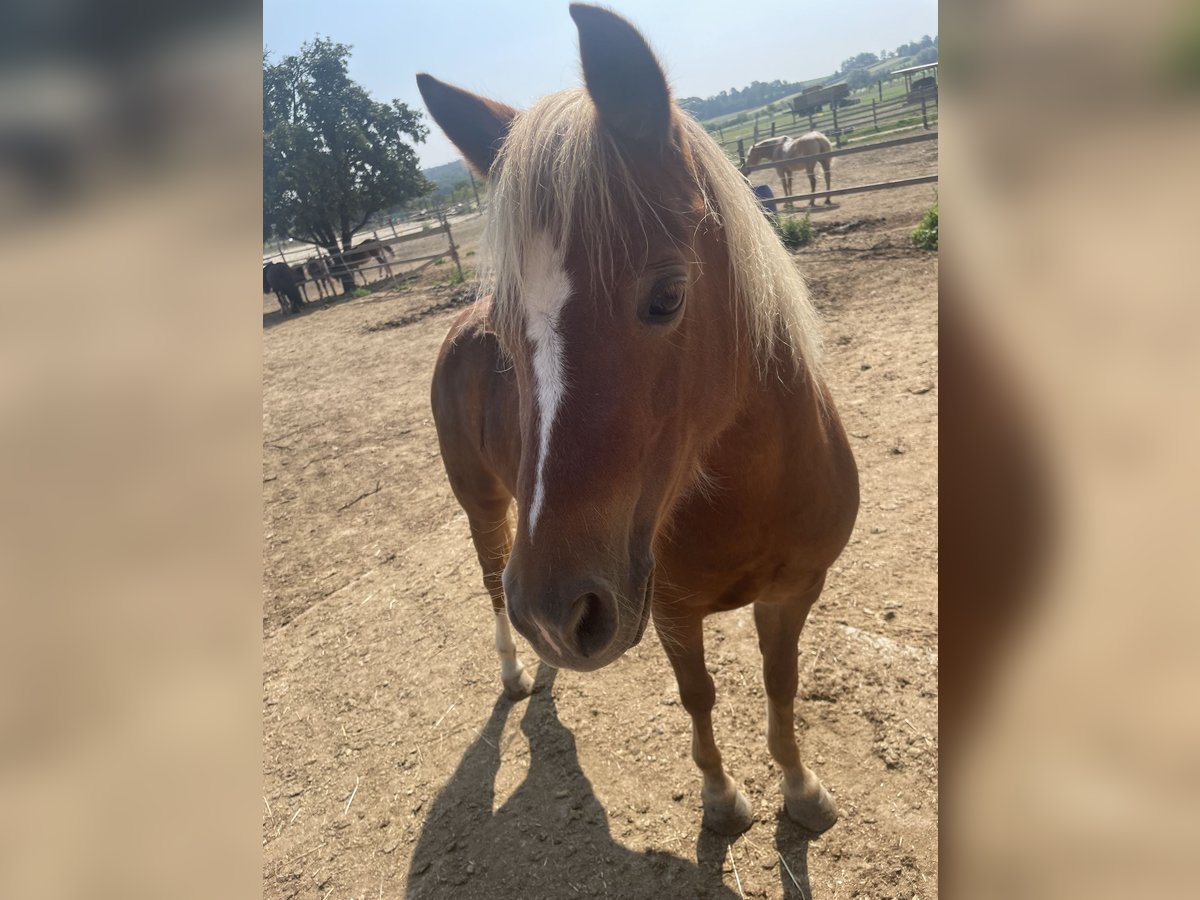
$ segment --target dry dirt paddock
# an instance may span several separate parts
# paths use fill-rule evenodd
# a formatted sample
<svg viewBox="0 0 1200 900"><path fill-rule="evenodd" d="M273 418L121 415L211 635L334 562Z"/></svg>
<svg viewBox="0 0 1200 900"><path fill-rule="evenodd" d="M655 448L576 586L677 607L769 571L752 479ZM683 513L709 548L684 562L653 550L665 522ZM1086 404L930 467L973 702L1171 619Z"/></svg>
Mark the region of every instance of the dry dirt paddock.
<svg viewBox="0 0 1200 900"><path fill-rule="evenodd" d="M750 609L709 618L705 632L718 693L715 728L729 769L756 806L756 825L732 842L700 829L699 776L690 759L689 724L655 635L597 674L539 671L540 692L515 705L501 698L490 610L463 517L444 478L428 407L428 384L437 349L461 301L440 265L399 289L320 307L289 321L270 316L264 335L264 896L271 898L687 898L696 897L929 898L937 894L937 258L912 248L907 237L934 196L931 187L845 197L838 208L815 215L819 239L795 255L825 316L831 382L861 469L863 505L852 541L832 573L800 643L801 690L796 709L803 753L837 799L843 819L811 843L782 815L776 772L765 745L765 703ZM934 170L935 144L846 158L835 170L835 187ZM468 255L474 238L466 225L455 234Z"/></svg>

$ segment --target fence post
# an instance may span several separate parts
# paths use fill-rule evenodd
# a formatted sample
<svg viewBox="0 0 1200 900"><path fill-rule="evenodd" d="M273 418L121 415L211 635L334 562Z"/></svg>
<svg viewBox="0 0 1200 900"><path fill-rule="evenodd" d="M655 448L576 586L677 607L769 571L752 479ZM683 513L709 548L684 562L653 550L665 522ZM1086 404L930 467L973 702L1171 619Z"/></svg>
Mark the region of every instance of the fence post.
<svg viewBox="0 0 1200 900"><path fill-rule="evenodd" d="M872 99L872 113L873 125L876 131L878 130L877 107L876 100Z"/></svg>
<svg viewBox="0 0 1200 900"><path fill-rule="evenodd" d="M475 200L477 213L482 214L482 206L476 184L471 167L468 163L466 167Z"/></svg>
<svg viewBox="0 0 1200 900"><path fill-rule="evenodd" d="M882 78L877 82L878 94L878 98L881 103L883 99L882 92Z"/></svg>
<svg viewBox="0 0 1200 900"><path fill-rule="evenodd" d="M775 121L771 121L771 136L773 139L776 135L776 125Z"/></svg>
<svg viewBox="0 0 1200 900"><path fill-rule="evenodd" d="M740 166L744 166L746 163L746 159L744 145L744 138L739 138L737 142L737 148L740 162Z"/></svg>
<svg viewBox="0 0 1200 900"><path fill-rule="evenodd" d="M925 131L929 129L926 106L926 100L923 95L921 98L921 108L923 124Z"/></svg>
<svg viewBox="0 0 1200 900"><path fill-rule="evenodd" d="M809 128L810 131L816 130L814 122L814 118L813 113L811 110L808 112Z"/></svg>
<svg viewBox="0 0 1200 900"><path fill-rule="evenodd" d="M842 147L842 139L840 130L838 125L838 121L836 101L830 103L831 109L833 128L838 147Z"/></svg>
<svg viewBox="0 0 1200 900"><path fill-rule="evenodd" d="M455 264L460 282L464 280L464 277L457 249L452 236L450 225L447 218L443 220L449 247L449 252Z"/></svg>

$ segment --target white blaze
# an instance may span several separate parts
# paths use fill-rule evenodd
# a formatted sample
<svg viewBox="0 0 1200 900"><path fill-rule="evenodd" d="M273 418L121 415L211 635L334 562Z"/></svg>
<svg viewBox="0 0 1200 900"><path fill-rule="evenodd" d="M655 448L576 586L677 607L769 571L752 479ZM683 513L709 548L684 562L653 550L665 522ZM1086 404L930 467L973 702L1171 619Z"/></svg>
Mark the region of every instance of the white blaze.
<svg viewBox="0 0 1200 900"><path fill-rule="evenodd" d="M523 279L526 320L526 335L533 349L533 371L539 418L539 438L538 453L535 459L535 490L529 513L529 526L532 538L543 505L545 492L544 473L554 421L565 391L565 380L563 342L558 326L561 312L571 293L570 279L564 268L562 255L548 236L543 234L534 241L524 261Z"/></svg>

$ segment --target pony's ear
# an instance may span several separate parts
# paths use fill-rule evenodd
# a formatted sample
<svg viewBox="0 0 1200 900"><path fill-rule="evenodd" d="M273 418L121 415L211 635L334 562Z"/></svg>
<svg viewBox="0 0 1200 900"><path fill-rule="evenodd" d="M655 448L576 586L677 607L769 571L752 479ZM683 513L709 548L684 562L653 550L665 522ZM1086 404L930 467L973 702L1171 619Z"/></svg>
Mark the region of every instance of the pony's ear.
<svg viewBox="0 0 1200 900"><path fill-rule="evenodd" d="M486 176L496 158L501 143L516 113L513 108L445 83L425 73L419 73L416 77L419 90L432 117L473 166Z"/></svg>
<svg viewBox="0 0 1200 900"><path fill-rule="evenodd" d="M575 3L570 5L570 13L578 28L581 60L586 86L603 122L616 133L636 141L660 141L668 135L670 123L670 92L661 66L645 40L633 25L613 12L596 6Z"/></svg>

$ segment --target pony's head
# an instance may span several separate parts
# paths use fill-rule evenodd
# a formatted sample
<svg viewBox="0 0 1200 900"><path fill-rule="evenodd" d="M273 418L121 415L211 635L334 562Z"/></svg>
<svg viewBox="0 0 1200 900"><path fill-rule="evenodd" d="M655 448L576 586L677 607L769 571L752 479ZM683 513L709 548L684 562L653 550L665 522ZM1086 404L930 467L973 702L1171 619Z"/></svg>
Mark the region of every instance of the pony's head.
<svg viewBox="0 0 1200 900"><path fill-rule="evenodd" d="M812 312L803 283L761 213L748 185L703 129L674 105L659 62L635 27L608 10L577 4L569 8L578 28L585 88L547 96L523 113L420 74L418 84L430 113L470 162L491 180L492 194L482 256L484 287L492 293L492 319L519 386L522 454L517 486L518 522L504 583L510 619L547 663L585 671L601 667L641 640L650 612L656 552L669 540L672 509L693 490L705 489L704 454L734 419L752 379L774 368L816 365Z"/></svg>
<svg viewBox="0 0 1200 900"><path fill-rule="evenodd" d="M743 174L748 174L747 170L753 166L774 160L777 149L787 139L783 137L776 137L760 141L751 146L747 152L744 164L741 170Z"/></svg>

